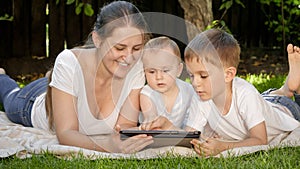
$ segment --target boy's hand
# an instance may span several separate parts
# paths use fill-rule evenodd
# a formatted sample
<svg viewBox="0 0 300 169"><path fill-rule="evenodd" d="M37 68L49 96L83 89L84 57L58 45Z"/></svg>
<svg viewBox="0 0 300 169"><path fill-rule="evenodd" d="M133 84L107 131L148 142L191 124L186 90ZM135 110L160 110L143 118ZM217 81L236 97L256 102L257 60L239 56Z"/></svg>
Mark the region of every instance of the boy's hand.
<svg viewBox="0 0 300 169"><path fill-rule="evenodd" d="M169 121L166 117L162 116L160 116L158 117L154 120L150 122L144 123L140 126L140 129L145 130L169 130L177 128L173 125L173 123Z"/></svg>
<svg viewBox="0 0 300 169"><path fill-rule="evenodd" d="M207 138L203 141L195 139L192 140L191 143L194 147L194 149L198 155L206 157L213 156L214 156L227 149L225 147L223 142L218 139L214 138Z"/></svg>

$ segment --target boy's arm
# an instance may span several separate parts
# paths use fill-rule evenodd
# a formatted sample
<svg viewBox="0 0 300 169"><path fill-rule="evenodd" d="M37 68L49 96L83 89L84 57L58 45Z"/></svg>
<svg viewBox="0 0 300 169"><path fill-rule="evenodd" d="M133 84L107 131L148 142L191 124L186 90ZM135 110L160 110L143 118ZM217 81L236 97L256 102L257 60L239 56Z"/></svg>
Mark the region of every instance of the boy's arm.
<svg viewBox="0 0 300 169"><path fill-rule="evenodd" d="M205 139L204 143L200 141L195 139L191 142L194 146L195 151L200 155L205 156L213 156L218 154L223 151L234 148L238 147L251 146L260 145L264 145L268 143L265 122L260 123L249 130L250 133L249 137L241 141L235 142L230 142L221 140L217 138L211 138Z"/></svg>

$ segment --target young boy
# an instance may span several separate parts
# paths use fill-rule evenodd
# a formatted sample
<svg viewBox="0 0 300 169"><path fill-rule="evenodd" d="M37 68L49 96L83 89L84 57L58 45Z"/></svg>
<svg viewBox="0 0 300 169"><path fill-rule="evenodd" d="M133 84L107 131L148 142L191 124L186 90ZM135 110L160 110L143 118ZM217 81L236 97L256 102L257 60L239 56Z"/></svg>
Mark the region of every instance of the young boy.
<svg viewBox="0 0 300 169"><path fill-rule="evenodd" d="M142 123L141 128L147 130L153 120L154 120L160 116L162 116L168 119L178 128L183 128L185 125L185 120L187 117L187 111L193 99L197 99L197 96L191 84L183 81L178 78L181 74L183 67L181 60L179 47L177 45L174 41L167 37L159 37L150 40L145 46L142 59L147 83L143 88L140 94L140 99L142 114Z"/></svg>
<svg viewBox="0 0 300 169"><path fill-rule="evenodd" d="M269 90L261 95L255 88L255 87L243 79L236 77L237 69L240 57L240 48L238 43L233 36L221 30L216 29L212 29L203 32L196 36L188 45L185 51L185 60L187 68L191 78L192 84L201 101L197 105L196 107L192 107L187 121L187 125L200 131L204 131L204 135L209 136L202 141L194 139L192 143L196 152L201 155L208 156L215 155L225 150L237 147L269 144L268 143L271 139L284 132L291 131L300 126L298 119L300 114L300 109L299 105L289 98L296 91L295 98L299 100L300 84L300 51L298 47L288 46L288 53L290 69L286 83L280 90ZM153 123L152 127L169 128L173 127L166 119L160 120ZM204 129L207 125L214 132L208 133Z"/></svg>
<svg viewBox="0 0 300 169"><path fill-rule="evenodd" d="M194 120L201 121L192 127L197 129L202 128L208 123L212 130L224 139L229 141L223 141L218 138L209 138L202 142L198 140L192 140L197 153L206 155L215 155L222 151L235 147L259 145L267 144L273 137L286 131L291 131L300 126L300 124L295 118L299 116L300 112L300 108L295 102L288 98L284 97L272 96L270 90L260 95L256 89L250 84L244 80L236 77L237 68L239 63L240 49L239 45L232 35L220 30L214 29L203 32L195 37L189 44L185 52L185 59L188 71L191 77L192 84L196 92L202 101L199 104L199 112L202 116L191 115L202 119ZM289 53L290 70L287 84L290 84L289 79L294 81L297 86L293 91L300 90L300 63L299 65L300 56L299 49L291 50L289 45L288 49ZM298 60L298 64L295 64L296 60ZM269 99L273 97L279 99Z"/></svg>

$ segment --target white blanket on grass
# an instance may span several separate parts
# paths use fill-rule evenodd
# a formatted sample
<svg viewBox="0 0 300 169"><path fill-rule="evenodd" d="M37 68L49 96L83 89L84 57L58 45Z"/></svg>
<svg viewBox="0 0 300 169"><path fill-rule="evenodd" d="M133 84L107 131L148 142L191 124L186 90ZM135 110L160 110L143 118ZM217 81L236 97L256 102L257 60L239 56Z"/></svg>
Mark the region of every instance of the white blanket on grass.
<svg viewBox="0 0 300 169"><path fill-rule="evenodd" d="M14 155L20 158L25 158L30 157L34 154L40 154L47 152L55 155L58 157L66 158L73 157L77 155L83 156L90 159L105 158L110 158L114 159L121 158L131 158L144 159L159 158L168 156L173 155L175 156L190 157L196 156L196 153L190 148L181 147L177 146L172 146L157 148L146 149L137 153L133 154L111 153L98 152L96 151L70 146L59 145L58 141L55 135L52 135L42 130L34 128L29 127L25 127L21 125L16 124L9 121L4 113L0 111L0 158L8 157ZM300 127L291 132L279 135L271 141L269 145L259 146L243 147L231 149L223 152L218 156L228 157L229 156L238 156L251 153L262 150L267 150L276 147L296 146L300 146Z"/></svg>

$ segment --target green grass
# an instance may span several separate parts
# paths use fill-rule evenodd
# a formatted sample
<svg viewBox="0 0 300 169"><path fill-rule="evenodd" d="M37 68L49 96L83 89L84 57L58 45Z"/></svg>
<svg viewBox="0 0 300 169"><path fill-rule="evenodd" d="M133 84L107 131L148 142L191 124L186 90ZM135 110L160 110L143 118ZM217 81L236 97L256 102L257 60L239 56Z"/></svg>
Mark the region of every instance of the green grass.
<svg viewBox="0 0 300 169"><path fill-rule="evenodd" d="M40 155L34 155L30 158L24 159L20 159L14 156L2 159L0 163L0 168L57 168L124 168L195 168L207 168L211 169L218 168L245 168L249 169L254 168L268 168L272 169L283 168L300 168L299 153L300 155L300 147L287 147L285 148L277 148L267 151L262 151L238 157L218 158L201 158L195 157L191 158L175 157L169 157L154 159L143 160L131 159L102 159L92 160L79 156L67 160L65 159L59 158L51 154L47 153ZM269 88L279 88L284 82L286 76L280 75L275 76L273 75L259 74L261 75L252 75L240 76L251 83L261 92L262 92Z"/></svg>
<svg viewBox="0 0 300 169"><path fill-rule="evenodd" d="M19 169L28 168L73 168L121 168L147 168L145 169L158 168L207 168L211 169L218 168L245 168L249 169L254 168L264 168L268 169L287 168L299 168L300 164L299 159L300 147L290 147L288 148L276 148L272 150L268 151L261 151L251 154L238 157L220 158L208 158L192 157L194 158L170 157L144 160L132 159L102 159L90 160L83 157L72 158L68 160L61 159L54 156L48 153L41 155L34 155L33 157L25 159L21 159L14 157L10 157L5 159L1 159L0 168L21 168Z"/></svg>
<svg viewBox="0 0 300 169"><path fill-rule="evenodd" d="M253 84L260 93L267 90L267 89L272 88L279 88L284 84L286 77L286 75L277 75L261 74L257 75L253 74L247 74L249 75L239 76L242 78Z"/></svg>

